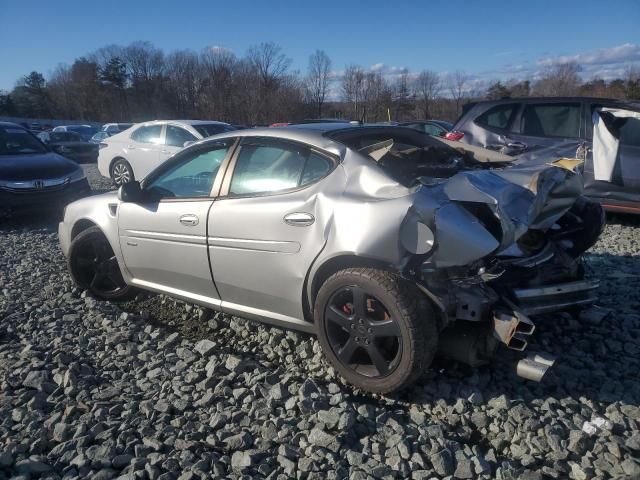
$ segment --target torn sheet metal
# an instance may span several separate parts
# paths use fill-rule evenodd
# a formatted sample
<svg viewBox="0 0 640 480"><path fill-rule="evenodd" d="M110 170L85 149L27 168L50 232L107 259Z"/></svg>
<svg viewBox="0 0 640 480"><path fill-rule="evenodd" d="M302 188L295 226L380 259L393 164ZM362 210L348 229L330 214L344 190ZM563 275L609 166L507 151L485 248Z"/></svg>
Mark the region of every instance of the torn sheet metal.
<svg viewBox="0 0 640 480"><path fill-rule="evenodd" d="M619 130L624 123L624 119L633 118L640 119L640 113L628 110L611 108L603 108L595 111L592 116L593 126L593 152L594 174L594 180L610 182L612 181L614 169L619 156L620 134Z"/></svg>

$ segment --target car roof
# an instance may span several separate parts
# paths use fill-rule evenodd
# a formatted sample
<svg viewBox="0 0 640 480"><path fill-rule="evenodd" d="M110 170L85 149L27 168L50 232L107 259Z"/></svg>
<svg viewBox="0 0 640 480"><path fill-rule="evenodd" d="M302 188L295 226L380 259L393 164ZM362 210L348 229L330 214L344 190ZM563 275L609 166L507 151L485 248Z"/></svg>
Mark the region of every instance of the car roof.
<svg viewBox="0 0 640 480"><path fill-rule="evenodd" d="M143 122L139 122L146 125L151 124L176 123L180 123L188 125L216 124L225 125L229 125L228 123L219 121L211 120L190 120L173 119L169 120L156 120Z"/></svg>
<svg viewBox="0 0 640 480"><path fill-rule="evenodd" d="M565 96L561 97L527 97L505 98L497 100L491 100L472 102L465 104L470 106L496 104L494 105L513 103L545 103L568 102L579 102L584 101L598 103L604 102L625 105L637 106L639 103L635 101L624 100L612 98L579 96Z"/></svg>
<svg viewBox="0 0 640 480"><path fill-rule="evenodd" d="M333 137L341 133L356 132L361 129L363 134L380 133L388 133L400 131L412 134L417 134L415 130L403 126L379 124L367 124L335 123L320 123L300 124L274 128L264 127L222 133L197 142L198 144L212 142L223 138L248 137L264 137L294 141L305 143L313 147L339 155L347 146Z"/></svg>

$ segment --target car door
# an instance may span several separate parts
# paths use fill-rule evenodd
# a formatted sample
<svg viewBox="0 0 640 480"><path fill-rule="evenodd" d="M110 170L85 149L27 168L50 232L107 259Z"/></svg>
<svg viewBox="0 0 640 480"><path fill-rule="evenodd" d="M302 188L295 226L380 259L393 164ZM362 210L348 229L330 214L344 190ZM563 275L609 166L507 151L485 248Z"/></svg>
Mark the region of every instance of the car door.
<svg viewBox="0 0 640 480"><path fill-rule="evenodd" d="M165 139L163 148L160 150L159 157L160 162L164 161L172 156L184 148L186 142L194 142L198 139L193 134L182 127L171 124L167 124L165 130Z"/></svg>
<svg viewBox="0 0 640 480"><path fill-rule="evenodd" d="M559 145L570 142L578 142L585 137L584 125L581 102L577 101L547 102L525 102L515 121L511 131L508 135L512 142L526 146L526 151L538 150Z"/></svg>
<svg viewBox="0 0 640 480"><path fill-rule="evenodd" d="M592 143L593 135L593 123L592 118L594 112L603 108L615 109L614 116L618 112L618 124L617 135L619 139L618 152L611 181L595 180L593 150L586 160L584 169L585 189L588 195L601 198L604 203L614 206L615 202L630 203L636 203L640 201L640 114L632 110L626 110L619 105L614 104L594 103L589 106L588 113L590 119L587 132L588 140Z"/></svg>
<svg viewBox="0 0 640 480"><path fill-rule="evenodd" d="M160 124L153 124L149 125L144 125L136 129L130 134L129 141L126 143L124 151L126 159L133 169L134 175L137 180L141 180L154 169L159 165L159 155L164 143L164 125Z"/></svg>
<svg viewBox="0 0 640 480"><path fill-rule="evenodd" d="M344 190L344 175L335 158L303 144L274 139L244 137L224 181L220 197L212 206L208 223L209 228L208 239L212 270L222 301L222 310L284 325L305 325L302 303L305 276L311 264L323 247L326 224L331 215L322 199L326 196Z"/></svg>
<svg viewBox="0 0 640 480"><path fill-rule="evenodd" d="M179 296L197 302L214 306L219 305L219 297L211 275L207 249L207 216L215 198L213 192L218 191L226 160L231 150L232 140L207 144L179 155L151 174L143 184L142 200L138 202L122 202L118 209L119 239L125 265L134 285Z"/></svg>
<svg viewBox="0 0 640 480"><path fill-rule="evenodd" d="M526 149L526 145L511 138L510 137L511 129L519 107L519 103L514 102L502 103L491 107L479 115L472 122L476 125L469 128L463 126L461 132L465 133L464 141L489 149L504 152L502 153L513 154L520 153Z"/></svg>

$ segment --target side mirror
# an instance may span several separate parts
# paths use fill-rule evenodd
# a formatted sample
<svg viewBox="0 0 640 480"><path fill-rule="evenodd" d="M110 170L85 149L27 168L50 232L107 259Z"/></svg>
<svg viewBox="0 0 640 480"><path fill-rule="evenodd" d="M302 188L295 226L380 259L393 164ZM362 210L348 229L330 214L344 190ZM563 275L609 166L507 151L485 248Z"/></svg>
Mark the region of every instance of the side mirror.
<svg viewBox="0 0 640 480"><path fill-rule="evenodd" d="M194 141L185 141L183 145L184 149L185 148L195 143Z"/></svg>
<svg viewBox="0 0 640 480"><path fill-rule="evenodd" d="M137 202L141 200L143 196L142 190L138 181L132 181L121 185L118 190L118 197L121 202L129 202L133 203Z"/></svg>

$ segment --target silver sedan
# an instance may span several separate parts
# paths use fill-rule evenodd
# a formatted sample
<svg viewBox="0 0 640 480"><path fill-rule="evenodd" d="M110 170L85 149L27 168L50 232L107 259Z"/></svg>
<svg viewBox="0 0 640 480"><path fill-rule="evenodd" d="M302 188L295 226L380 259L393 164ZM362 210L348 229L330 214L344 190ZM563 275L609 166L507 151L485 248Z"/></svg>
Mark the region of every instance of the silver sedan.
<svg viewBox="0 0 640 480"><path fill-rule="evenodd" d="M509 157L475 148L466 149L408 128L331 123L231 132L198 142L179 152L142 180L121 186L119 191L83 199L68 206L58 232L73 280L99 298L119 301L130 297L138 288L158 292L227 313L316 334L329 362L352 384L366 391L386 393L408 386L428 367L437 352L475 365L484 362L500 344L522 351L535 327L530 316L593 302L595 283L584 280L581 254L595 242L603 226L602 209L582 196L582 181L569 162L518 169L508 165Z"/></svg>

